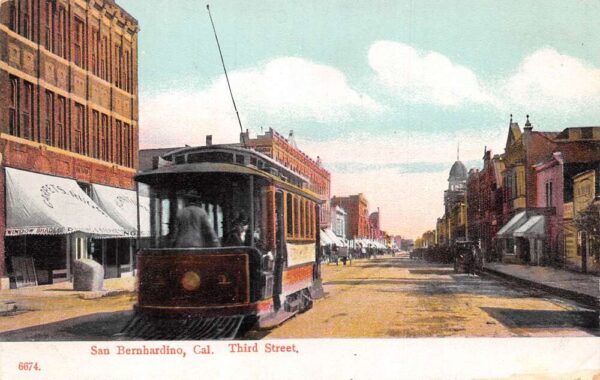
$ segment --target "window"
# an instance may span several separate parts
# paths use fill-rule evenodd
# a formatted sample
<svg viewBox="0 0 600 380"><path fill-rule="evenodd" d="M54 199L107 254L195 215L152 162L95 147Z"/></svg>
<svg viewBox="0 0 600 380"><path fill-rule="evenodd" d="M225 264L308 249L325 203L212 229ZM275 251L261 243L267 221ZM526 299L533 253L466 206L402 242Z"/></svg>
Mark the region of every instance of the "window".
<svg viewBox="0 0 600 380"><path fill-rule="evenodd" d="M74 149L75 153L85 154L84 143L84 127L85 123L84 106L76 103L75 108L75 145Z"/></svg>
<svg viewBox="0 0 600 380"><path fill-rule="evenodd" d="M16 77L10 76L10 92L9 115L9 134L17 136L20 134L19 115L19 79Z"/></svg>
<svg viewBox="0 0 600 380"><path fill-rule="evenodd" d="M92 28L91 35L90 64L91 66L90 70L94 75L99 76L98 53L100 41L99 38L99 32L97 28Z"/></svg>
<svg viewBox="0 0 600 380"><path fill-rule="evenodd" d="M46 0L45 19L45 35L44 44L45 48L49 51L53 51L54 49L54 0Z"/></svg>
<svg viewBox="0 0 600 380"><path fill-rule="evenodd" d="M304 200L300 200L300 237L305 237L306 235L306 205Z"/></svg>
<svg viewBox="0 0 600 380"><path fill-rule="evenodd" d="M45 144L50 145L54 145L55 141L54 140L55 127L54 120L54 96L52 92L46 90L45 105L45 117L46 115L45 124Z"/></svg>
<svg viewBox="0 0 600 380"><path fill-rule="evenodd" d="M114 68L114 85L119 88L122 88L121 83L122 55L122 50L120 45L115 43L114 48L114 56L113 63L117 65Z"/></svg>
<svg viewBox="0 0 600 380"><path fill-rule="evenodd" d="M23 101L22 120L22 133L21 137L29 139L33 138L33 84L25 81Z"/></svg>
<svg viewBox="0 0 600 380"><path fill-rule="evenodd" d="M67 37L66 28L66 9L62 6L58 6L58 18L56 28L56 38L54 46L55 48L54 53L66 59L66 35Z"/></svg>
<svg viewBox="0 0 600 380"><path fill-rule="evenodd" d="M116 134L116 154L115 161L117 164L122 165L122 150L123 146L122 141L122 125L121 121L117 120L116 122L116 126L115 130Z"/></svg>
<svg viewBox="0 0 600 380"><path fill-rule="evenodd" d="M102 128L100 133L101 137L101 154L100 158L106 161L110 161L109 153L110 149L109 130L110 132L109 125L108 116L103 114L102 117Z"/></svg>
<svg viewBox="0 0 600 380"><path fill-rule="evenodd" d="M91 131L93 137L91 146L92 146L91 156L95 158L100 158L100 138L99 140L100 132L100 115L98 111L92 111L92 133Z"/></svg>
<svg viewBox="0 0 600 380"><path fill-rule="evenodd" d="M18 10L17 6L18 0L12 0L9 5L9 27L12 31L17 32L19 31L19 17Z"/></svg>
<svg viewBox="0 0 600 380"><path fill-rule="evenodd" d="M548 182L545 184L546 196L546 207L553 207L553 184L552 182Z"/></svg>
<svg viewBox="0 0 600 380"><path fill-rule="evenodd" d="M32 15L33 9L32 4L32 0L27 0L23 1L20 1L21 21L20 28L20 34L24 37L28 39L32 39Z"/></svg>
<svg viewBox="0 0 600 380"><path fill-rule="evenodd" d="M300 202L298 198L294 196L294 237L299 237L300 235L301 223L302 225L301 217Z"/></svg>
<svg viewBox="0 0 600 380"><path fill-rule="evenodd" d="M100 54L99 69L100 77L105 80L107 81L109 80L108 75L107 65L108 59L108 45L107 38L108 37L104 36L101 38L100 47L100 51L99 56Z"/></svg>
<svg viewBox="0 0 600 380"><path fill-rule="evenodd" d="M58 147L62 149L66 149L67 145L66 118L66 99L61 96L57 96L56 113L56 117L57 143Z"/></svg>
<svg viewBox="0 0 600 380"><path fill-rule="evenodd" d="M292 238L293 234L293 227L294 223L293 214L293 202L292 195L288 193L285 193L286 197L286 204L287 224L287 236Z"/></svg>
<svg viewBox="0 0 600 380"><path fill-rule="evenodd" d="M84 67L83 52L84 28L84 24L82 20L76 17L75 17L74 21L75 25L75 31L73 51L74 55L74 62L77 66Z"/></svg>

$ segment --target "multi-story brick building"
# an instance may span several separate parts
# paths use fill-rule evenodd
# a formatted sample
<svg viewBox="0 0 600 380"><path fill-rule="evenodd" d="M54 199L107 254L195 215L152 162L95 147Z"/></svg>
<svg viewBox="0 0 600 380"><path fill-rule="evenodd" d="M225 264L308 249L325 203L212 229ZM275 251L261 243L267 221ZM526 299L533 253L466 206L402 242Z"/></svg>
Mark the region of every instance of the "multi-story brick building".
<svg viewBox="0 0 600 380"><path fill-rule="evenodd" d="M467 213L468 239L480 243L482 251L486 256L486 258L491 259L494 237L503 223L502 218L502 178L501 174L504 169L504 163L501 157L497 155L492 157L491 151L486 148L483 157L483 167L481 170L475 169L470 169L467 184Z"/></svg>
<svg viewBox="0 0 600 380"><path fill-rule="evenodd" d="M381 229L380 210L378 206L377 210L369 215L370 235L370 239L378 240L382 240L385 238L384 233L385 232Z"/></svg>
<svg viewBox="0 0 600 380"><path fill-rule="evenodd" d="M340 197L334 196L331 200L332 207L338 206L344 209L347 213L346 236L348 239L365 238L370 238L369 222L368 201L362 193L358 194L345 197Z"/></svg>
<svg viewBox="0 0 600 380"><path fill-rule="evenodd" d="M318 194L323 201L320 211L320 220L321 228L327 228L331 227L331 217L330 204L329 200L331 195L331 174L322 165L319 158L314 160L307 155L297 147L293 141L290 141L271 128L267 132L254 138L249 138L248 132L241 135L241 143L266 155L274 159L285 166L309 179L308 185L309 189Z"/></svg>
<svg viewBox="0 0 600 380"><path fill-rule="evenodd" d="M138 165L138 145L137 20L111 0L8 0L0 3L0 151L2 155L1 200L7 199L6 204L2 203L0 235L15 235L0 240L0 276L5 287L8 271L15 271L9 258L17 256L33 257L40 282L52 281L53 273L66 271L74 258L92 256L103 262L109 274L118 274L123 264L131 265L131 239L92 239L90 234L79 235L77 226L72 227L77 233L50 235L24 229L28 223L36 224L36 220L20 220L20 229L9 225L13 218L11 207L11 183L6 183L11 172L17 178L23 170L41 177L34 177L51 185L55 177L76 181L88 196L94 197L103 192L98 185L110 187L108 191L130 197L134 188L133 176ZM78 214L78 209L64 211Z"/></svg>

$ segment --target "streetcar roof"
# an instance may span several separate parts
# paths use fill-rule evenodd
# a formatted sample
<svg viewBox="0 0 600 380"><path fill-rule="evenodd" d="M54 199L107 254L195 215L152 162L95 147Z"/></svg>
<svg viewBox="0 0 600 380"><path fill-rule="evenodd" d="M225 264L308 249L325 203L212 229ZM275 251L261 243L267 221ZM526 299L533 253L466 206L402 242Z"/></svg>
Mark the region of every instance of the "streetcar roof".
<svg viewBox="0 0 600 380"><path fill-rule="evenodd" d="M144 183L155 183L161 180L165 175L222 173L228 174L253 175L274 182L286 189L303 195L318 203L324 202L319 196L303 185L309 182L306 178L282 165L271 158L257 151L230 145L213 145L206 147L187 147L173 150L160 157L167 162L154 169L143 171L136 175L135 180ZM224 162L210 162L201 160L202 156L194 156L194 153L208 154L213 153L235 153L247 156L252 156L263 161L267 164L260 168L246 162L240 163L228 161ZM192 156L199 161L192 163ZM269 169L276 169L275 174Z"/></svg>

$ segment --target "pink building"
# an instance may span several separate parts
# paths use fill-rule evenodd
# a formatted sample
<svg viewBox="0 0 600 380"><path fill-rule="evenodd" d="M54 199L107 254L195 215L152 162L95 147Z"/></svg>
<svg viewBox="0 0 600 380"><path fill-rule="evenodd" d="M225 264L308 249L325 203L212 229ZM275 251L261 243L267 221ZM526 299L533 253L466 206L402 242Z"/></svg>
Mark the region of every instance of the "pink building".
<svg viewBox="0 0 600 380"><path fill-rule="evenodd" d="M564 213L563 207L564 203L564 162L561 152L556 152L549 160L533 166L536 172L536 201L535 208L550 210L545 218L545 234L544 249L541 257L531 257L532 261L537 261L537 259L545 263L555 263L561 260L564 255L563 217Z"/></svg>

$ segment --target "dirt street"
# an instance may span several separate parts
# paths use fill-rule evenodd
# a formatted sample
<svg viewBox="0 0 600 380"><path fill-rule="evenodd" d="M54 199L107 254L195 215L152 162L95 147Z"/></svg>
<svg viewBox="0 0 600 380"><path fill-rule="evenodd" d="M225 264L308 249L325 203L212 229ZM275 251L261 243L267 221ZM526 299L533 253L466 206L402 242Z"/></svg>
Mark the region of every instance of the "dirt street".
<svg viewBox="0 0 600 380"><path fill-rule="evenodd" d="M351 265L323 265L324 298L316 301L312 309L269 331L250 331L245 339L310 338L383 338L460 336L478 337L545 336L598 336L598 315L575 304L542 292L518 287L493 277L455 274L450 266L413 261L405 257L387 257L368 260L355 260ZM65 294L48 297L21 296L17 300L25 310L21 314L0 317L0 341L45 340L103 340L124 339L116 335L130 319L135 298L132 293L86 300L71 294L65 290Z"/></svg>

